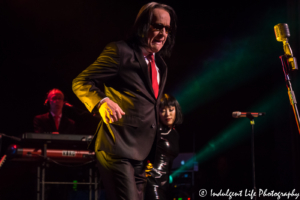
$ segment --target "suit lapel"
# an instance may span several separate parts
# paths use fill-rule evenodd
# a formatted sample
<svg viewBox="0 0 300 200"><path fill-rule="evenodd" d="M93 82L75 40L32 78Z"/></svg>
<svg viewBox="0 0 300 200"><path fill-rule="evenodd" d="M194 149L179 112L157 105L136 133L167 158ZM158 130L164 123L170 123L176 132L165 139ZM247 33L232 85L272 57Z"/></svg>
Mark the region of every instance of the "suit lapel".
<svg viewBox="0 0 300 200"><path fill-rule="evenodd" d="M139 49L135 49L134 51L139 63L140 63L141 68L146 81L146 87L148 87L150 89L152 98L152 101L155 102L155 98L156 99L154 95L154 91L153 90L152 85L148 71L148 67L143 54L141 50L138 48Z"/></svg>
<svg viewBox="0 0 300 200"><path fill-rule="evenodd" d="M62 132L63 133L67 131L68 122L68 118L62 114L62 115L59 127L59 132ZM73 134L72 132L71 134Z"/></svg>
<svg viewBox="0 0 300 200"><path fill-rule="evenodd" d="M49 125L50 123L51 129L49 130L54 130L58 131L56 128L55 122L53 117L51 113L49 111L48 115L49 121Z"/></svg>
<svg viewBox="0 0 300 200"><path fill-rule="evenodd" d="M163 94L163 90L166 82L167 72L167 67L164 61L161 57L160 55L155 54L155 60L156 64L159 68L160 72L160 77L161 77L160 81L159 90L158 99L160 99L162 94Z"/></svg>
<svg viewBox="0 0 300 200"><path fill-rule="evenodd" d="M135 48L137 49L134 49L135 54L139 62L143 72L147 85L149 88L151 92L151 96L153 97L153 102L157 101L156 100L152 86L152 81L151 83L150 77L148 71L148 67L143 54L140 48ZM159 90L158 99L160 99L161 95L162 95L166 80L167 74L167 68L165 63L161 57L160 55L155 54L155 61L160 71L159 71L161 79L160 78Z"/></svg>

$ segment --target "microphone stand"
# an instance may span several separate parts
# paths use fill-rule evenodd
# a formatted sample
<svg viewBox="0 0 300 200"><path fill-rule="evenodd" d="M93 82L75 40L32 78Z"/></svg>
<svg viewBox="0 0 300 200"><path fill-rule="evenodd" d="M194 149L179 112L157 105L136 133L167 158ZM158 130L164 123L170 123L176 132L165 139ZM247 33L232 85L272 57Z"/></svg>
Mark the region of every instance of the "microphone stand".
<svg viewBox="0 0 300 200"><path fill-rule="evenodd" d="M288 90L288 94L291 106L292 106L296 121L296 122L298 129L300 135L300 128L299 126L300 122L299 113L297 107L297 103L294 91L293 92L291 81L290 83L290 79L289 72L291 67L295 69L298 69L291 66L290 65L290 61L289 63L288 59L286 55L282 55L279 57L281 61L284 74L285 78L286 86ZM296 66L298 65L296 64L295 64Z"/></svg>
<svg viewBox="0 0 300 200"><path fill-rule="evenodd" d="M248 117L250 119L250 123L252 127L251 140L251 149L252 165L252 175L253 187L255 194L254 200L258 199L257 198L257 192L255 174L255 160L254 143L254 124L255 126L254 118L251 114L247 114L247 119Z"/></svg>

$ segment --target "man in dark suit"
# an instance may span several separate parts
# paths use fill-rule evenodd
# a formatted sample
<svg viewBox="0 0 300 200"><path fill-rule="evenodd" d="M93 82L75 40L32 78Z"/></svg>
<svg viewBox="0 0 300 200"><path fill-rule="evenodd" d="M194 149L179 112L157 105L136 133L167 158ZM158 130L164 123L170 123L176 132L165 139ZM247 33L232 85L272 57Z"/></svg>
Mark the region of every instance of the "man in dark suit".
<svg viewBox="0 0 300 200"><path fill-rule="evenodd" d="M108 199L113 200L117 199L132 200L143 199L143 189L145 181L143 161L149 153L157 134L159 100L163 92L167 75L167 66L160 55L169 55L174 44L176 28L176 16L174 10L169 6L152 2L142 7L136 19L130 39L126 41L113 42L107 45L96 61L74 79L72 88L74 92L85 105L90 112L94 111L99 112L102 118L97 129L94 139L94 146L97 158L99 162L99 169L107 194ZM104 86L104 91L100 89Z"/></svg>
<svg viewBox="0 0 300 200"><path fill-rule="evenodd" d="M63 107L65 103L64 100L64 95L60 90L56 89L51 89L53 90L50 90L47 96L45 103L49 108L49 112L41 115L35 116L34 121L34 132L39 133L50 133L50 132L58 134L58 133L63 134L74 134L75 132L75 125L74 121L68 118L62 114Z"/></svg>

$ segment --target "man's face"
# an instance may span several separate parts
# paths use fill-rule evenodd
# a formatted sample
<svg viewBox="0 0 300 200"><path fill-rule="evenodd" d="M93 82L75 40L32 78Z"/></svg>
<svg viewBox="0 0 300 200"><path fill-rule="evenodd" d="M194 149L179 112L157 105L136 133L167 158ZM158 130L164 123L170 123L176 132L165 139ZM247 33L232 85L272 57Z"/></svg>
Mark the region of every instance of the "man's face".
<svg viewBox="0 0 300 200"><path fill-rule="evenodd" d="M64 103L64 96L60 91L56 91L52 93L51 93L48 98L50 106L50 111L54 112L57 111L61 111L63 107Z"/></svg>
<svg viewBox="0 0 300 200"><path fill-rule="evenodd" d="M167 32L165 27L170 27L170 17L169 13L165 10L160 8L155 8L153 11L153 16L150 27L148 33L148 46L147 51L150 53L156 53L160 51L168 37L168 32Z"/></svg>

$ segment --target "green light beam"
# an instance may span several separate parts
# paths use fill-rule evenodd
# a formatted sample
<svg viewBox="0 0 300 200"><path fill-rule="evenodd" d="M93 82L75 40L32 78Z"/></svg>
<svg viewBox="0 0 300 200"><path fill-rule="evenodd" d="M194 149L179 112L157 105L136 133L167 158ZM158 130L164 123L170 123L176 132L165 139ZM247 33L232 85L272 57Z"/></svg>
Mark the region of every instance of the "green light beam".
<svg viewBox="0 0 300 200"><path fill-rule="evenodd" d="M171 93L176 97L182 108L184 114L188 113L192 110L205 103L222 95L238 86L242 85L271 69L281 70L278 51L282 51L282 45L276 41L273 29L274 25L281 21L283 17L281 17L284 13L280 10L272 10L272 16L270 16L271 12L262 19L255 29L260 30L253 33L248 33L241 36L240 38L224 41L211 57L194 68L197 70L192 70L191 75L186 80L179 83ZM277 69L270 60L279 65Z"/></svg>
<svg viewBox="0 0 300 200"><path fill-rule="evenodd" d="M192 158L182 166L171 174L172 178L173 177L177 176L181 171L186 170L190 168L194 165L194 162L202 163L212 157L218 154L219 152L224 151L230 147L236 145L242 141L250 137L251 130L250 119L233 119L235 120L230 127L220 134L213 139ZM255 125L258 129L263 130L267 126L261 126L267 124L269 120L275 119L280 113L280 108L282 108L281 104L288 103L288 99L287 95L283 95L282 96L283 92L282 88L279 88L278 91L271 95L267 98L260 104L255 106L251 109L259 112L267 112L266 116L261 117L255 120L260 122Z"/></svg>

